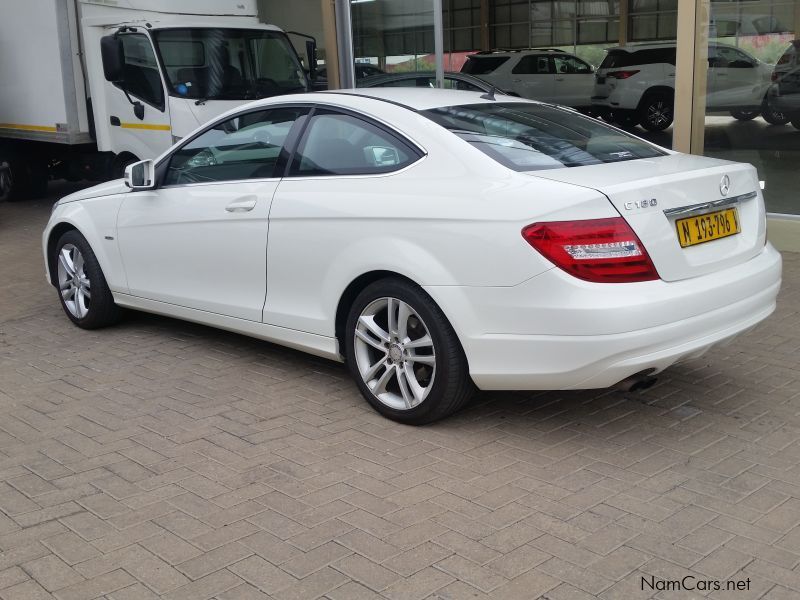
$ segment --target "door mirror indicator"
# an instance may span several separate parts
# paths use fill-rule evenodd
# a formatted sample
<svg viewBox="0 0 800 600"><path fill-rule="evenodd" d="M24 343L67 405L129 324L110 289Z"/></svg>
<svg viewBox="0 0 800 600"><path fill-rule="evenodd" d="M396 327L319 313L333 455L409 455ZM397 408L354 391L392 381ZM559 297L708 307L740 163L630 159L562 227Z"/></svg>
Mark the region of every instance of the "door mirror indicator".
<svg viewBox="0 0 800 600"><path fill-rule="evenodd" d="M155 166L153 160L145 160L130 165L125 169L124 178L125 185L132 190L147 190L155 188Z"/></svg>

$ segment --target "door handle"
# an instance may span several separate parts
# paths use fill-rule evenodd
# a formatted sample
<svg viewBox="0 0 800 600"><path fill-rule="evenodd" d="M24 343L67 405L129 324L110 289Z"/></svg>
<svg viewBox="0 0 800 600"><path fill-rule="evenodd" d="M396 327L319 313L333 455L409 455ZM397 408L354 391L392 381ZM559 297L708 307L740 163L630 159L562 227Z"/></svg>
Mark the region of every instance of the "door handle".
<svg viewBox="0 0 800 600"><path fill-rule="evenodd" d="M563 77L559 77L559 78L554 79L557 81L564 81L564 78Z"/></svg>
<svg viewBox="0 0 800 600"><path fill-rule="evenodd" d="M256 205L258 199L254 196L245 196L232 202L226 206L225 210L229 212L247 212L252 210Z"/></svg>
<svg viewBox="0 0 800 600"><path fill-rule="evenodd" d="M717 75L719 77L726 77L729 75L726 73L718 72Z"/></svg>
<svg viewBox="0 0 800 600"><path fill-rule="evenodd" d="M519 79L514 79L513 82L515 83L519 83L523 80Z"/></svg>

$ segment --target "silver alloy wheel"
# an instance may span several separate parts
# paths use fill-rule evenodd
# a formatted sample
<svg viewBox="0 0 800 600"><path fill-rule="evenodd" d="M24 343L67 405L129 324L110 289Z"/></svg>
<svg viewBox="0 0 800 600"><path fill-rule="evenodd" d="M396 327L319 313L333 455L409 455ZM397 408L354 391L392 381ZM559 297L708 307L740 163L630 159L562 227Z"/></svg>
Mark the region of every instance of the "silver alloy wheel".
<svg viewBox="0 0 800 600"><path fill-rule="evenodd" d="M657 100L649 105L647 109L647 118L650 123L658 127L665 126L672 118L672 112L671 108L667 102L663 100Z"/></svg>
<svg viewBox="0 0 800 600"><path fill-rule="evenodd" d="M13 187L13 174L9 162L4 160L0 160L0 198L4 198L9 195Z"/></svg>
<svg viewBox="0 0 800 600"><path fill-rule="evenodd" d="M435 349L429 329L417 312L408 304L396 298L384 297L372 301L359 315L354 334L355 357L358 370L363 381L377 399L385 405L395 410L407 410L417 407L426 399L432 387L436 370Z"/></svg>
<svg viewBox="0 0 800 600"><path fill-rule="evenodd" d="M79 249L73 244L65 244L58 253L57 273L60 292L64 301L65 306L72 316L78 319L82 319L88 314L91 298L91 283L85 272L85 265L83 256Z"/></svg>

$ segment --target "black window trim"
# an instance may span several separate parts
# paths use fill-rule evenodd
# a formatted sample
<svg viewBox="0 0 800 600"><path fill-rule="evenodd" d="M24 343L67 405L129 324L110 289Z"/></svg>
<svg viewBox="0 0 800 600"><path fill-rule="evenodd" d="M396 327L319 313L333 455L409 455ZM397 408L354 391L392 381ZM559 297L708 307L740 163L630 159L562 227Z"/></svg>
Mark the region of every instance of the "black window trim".
<svg viewBox="0 0 800 600"><path fill-rule="evenodd" d="M299 138L298 129L304 130L306 121L313 110L314 104L310 102L291 102L250 108L231 115L225 115L209 122L206 127L192 135L183 138L179 144L173 148L156 163L155 168L156 189L204 185L213 185L225 183L279 180L285 175L280 174L281 169L286 172L286 162L290 154L286 148L291 146L292 155ZM225 121L251 114L287 108L307 108L308 112L298 117L288 133L276 164L277 174L270 177L265 177L218 181L201 182L186 184L164 184L169 165L173 157L187 145Z"/></svg>
<svg viewBox="0 0 800 600"><path fill-rule="evenodd" d="M411 167L429 153L418 143L389 125L371 116L358 111L339 106L319 102L303 101L295 101L255 107L230 115L219 117L208 123L206 127L192 135L186 137L167 154L162 157L155 165L155 189L202 185L264 180L278 180L286 178L296 179L314 177L361 177L390 175ZM288 134L279 157L276 170L280 173L271 177L263 178L164 185L168 167L173 156L190 143L225 121L245 115L270 110L277 110L285 108L308 108L308 112L297 119ZM288 175L297 148L306 130L311 118L318 108L349 115L367 122L403 142L416 158L411 163L393 171L365 174L331 175ZM365 95L349 94L358 97L374 98ZM417 111L401 104L392 102L409 110Z"/></svg>
<svg viewBox="0 0 800 600"><path fill-rule="evenodd" d="M149 42L152 51L156 60L157 69L162 88L162 100L161 104L154 104L126 89L118 83L113 83L114 87L133 97L158 110L163 113L166 111L167 95L168 97L167 88L168 88L160 56L153 39L146 30L142 31L137 31L121 33L119 37L131 35L140 35L145 37Z"/></svg>
<svg viewBox="0 0 800 600"><path fill-rule="evenodd" d="M355 110L339 106L315 103L313 109L308 115L302 129L294 142L284 173L283 178L295 180L314 178L353 178L374 177L391 175L407 169L416 164L427 155L426 151L417 143L387 124L371 116ZM309 174L291 174L291 168L298 148L303 139L312 120L319 109L327 113L347 115L367 123L400 141L411 153L415 158L408 164L398 168L372 173L332 174L317 175Z"/></svg>

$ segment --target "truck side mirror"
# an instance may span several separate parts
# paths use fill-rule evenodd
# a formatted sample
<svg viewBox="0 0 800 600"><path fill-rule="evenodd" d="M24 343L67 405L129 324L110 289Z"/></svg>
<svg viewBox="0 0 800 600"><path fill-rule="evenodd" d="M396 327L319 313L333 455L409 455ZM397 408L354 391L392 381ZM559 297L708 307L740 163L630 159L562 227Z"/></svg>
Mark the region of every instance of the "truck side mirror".
<svg viewBox="0 0 800 600"><path fill-rule="evenodd" d="M132 190L136 191L141 190L155 189L155 166L153 160L144 160L130 165L125 169L124 178L125 185Z"/></svg>
<svg viewBox="0 0 800 600"><path fill-rule="evenodd" d="M101 54L105 79L113 83L118 83L125 79L123 75L124 71L125 55L122 40L117 36L112 35L101 38Z"/></svg>
<svg viewBox="0 0 800 600"><path fill-rule="evenodd" d="M309 74L309 78L312 82L316 77L318 66L316 54L316 41L312 39L305 42L308 61Z"/></svg>

